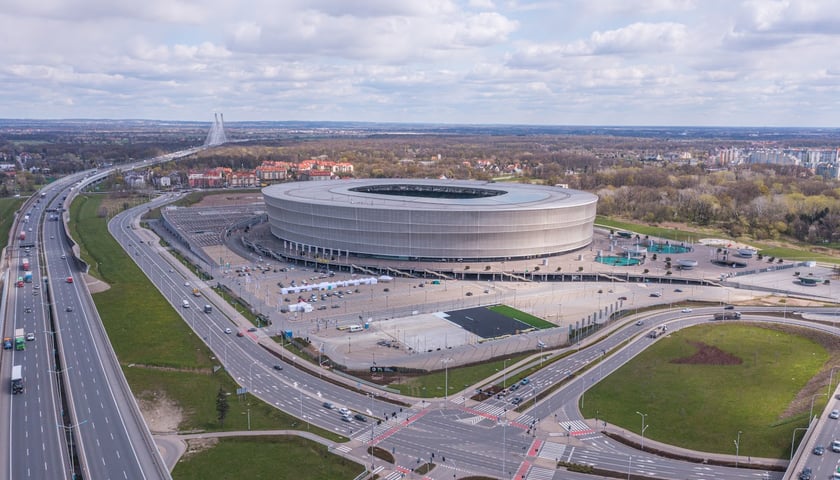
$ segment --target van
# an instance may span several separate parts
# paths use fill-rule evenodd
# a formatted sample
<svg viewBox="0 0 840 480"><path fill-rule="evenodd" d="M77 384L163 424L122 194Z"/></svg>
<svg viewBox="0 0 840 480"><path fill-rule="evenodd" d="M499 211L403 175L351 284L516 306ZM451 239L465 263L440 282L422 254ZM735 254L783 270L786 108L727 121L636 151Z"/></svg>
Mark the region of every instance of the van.
<svg viewBox="0 0 840 480"><path fill-rule="evenodd" d="M212 313L212 306L210 305L205 305L203 310L205 314L206 313Z"/></svg>
<svg viewBox="0 0 840 480"><path fill-rule="evenodd" d="M190 304L188 300L183 300L182 304L183 308L189 308L190 306Z"/></svg>

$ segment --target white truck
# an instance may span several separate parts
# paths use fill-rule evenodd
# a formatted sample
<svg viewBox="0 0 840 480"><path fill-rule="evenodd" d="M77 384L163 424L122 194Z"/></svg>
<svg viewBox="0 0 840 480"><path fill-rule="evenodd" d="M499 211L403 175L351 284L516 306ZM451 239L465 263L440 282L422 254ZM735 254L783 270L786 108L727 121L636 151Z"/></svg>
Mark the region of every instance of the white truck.
<svg viewBox="0 0 840 480"><path fill-rule="evenodd" d="M14 365L12 371L11 382L11 386L12 394L24 393L24 387L22 373L22 365Z"/></svg>

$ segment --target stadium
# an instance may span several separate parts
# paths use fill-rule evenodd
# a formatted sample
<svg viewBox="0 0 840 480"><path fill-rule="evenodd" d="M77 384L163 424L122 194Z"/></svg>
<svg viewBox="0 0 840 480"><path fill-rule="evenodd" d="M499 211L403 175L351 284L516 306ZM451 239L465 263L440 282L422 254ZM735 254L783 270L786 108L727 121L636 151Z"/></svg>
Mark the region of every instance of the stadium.
<svg viewBox="0 0 840 480"><path fill-rule="evenodd" d="M592 242L597 197L589 193L562 188L532 185L450 180L366 179L367 180L294 182L274 185L262 189L271 231L286 247L307 255L328 258L355 256L418 261L499 261L552 256L585 247Z"/></svg>

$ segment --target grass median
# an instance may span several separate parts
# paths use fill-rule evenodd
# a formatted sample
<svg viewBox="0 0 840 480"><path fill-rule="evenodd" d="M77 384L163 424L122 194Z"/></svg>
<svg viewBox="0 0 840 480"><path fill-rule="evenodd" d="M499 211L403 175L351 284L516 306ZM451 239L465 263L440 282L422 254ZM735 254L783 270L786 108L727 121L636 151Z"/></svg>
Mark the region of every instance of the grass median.
<svg viewBox="0 0 840 480"><path fill-rule="evenodd" d="M738 431L742 431L740 455L788 459L792 430L807 425L809 394L805 394L804 413L801 396L808 383L830 363L831 353L807 331L738 323L716 323L702 325L675 332L657 342L584 394L581 410L587 418L598 418L640 434L643 413L646 426L645 437L666 443L700 451L734 454L733 443ZM826 401L823 397L816 397L815 412L819 412ZM826 392L823 384L817 391Z"/></svg>

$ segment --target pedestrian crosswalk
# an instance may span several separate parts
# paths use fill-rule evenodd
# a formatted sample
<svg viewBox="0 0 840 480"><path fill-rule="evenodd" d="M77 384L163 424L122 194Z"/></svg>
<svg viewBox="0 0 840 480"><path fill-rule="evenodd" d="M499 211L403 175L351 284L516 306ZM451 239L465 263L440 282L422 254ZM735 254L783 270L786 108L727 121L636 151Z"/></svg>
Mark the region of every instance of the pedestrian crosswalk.
<svg viewBox="0 0 840 480"><path fill-rule="evenodd" d="M395 480L402 479L405 475L401 472L397 471L393 471L383 479L386 480Z"/></svg>
<svg viewBox="0 0 840 480"><path fill-rule="evenodd" d="M541 467L532 466L526 475L524 480L552 480L556 471L552 469L541 468Z"/></svg>
<svg viewBox="0 0 840 480"><path fill-rule="evenodd" d="M449 401L456 405L461 405L465 403L466 399L464 396L460 396Z"/></svg>
<svg viewBox="0 0 840 480"><path fill-rule="evenodd" d="M597 432L584 422L579 420L572 421L568 421L560 422L560 426L567 432L576 437L587 436L594 434L597 434Z"/></svg>
<svg viewBox="0 0 840 480"><path fill-rule="evenodd" d="M486 417L478 415L458 419L457 421L468 425L474 425L486 419Z"/></svg>
<svg viewBox="0 0 840 480"><path fill-rule="evenodd" d="M345 445L339 445L335 447L334 446L334 450L344 453L349 453L351 450L351 448Z"/></svg>
<svg viewBox="0 0 840 480"><path fill-rule="evenodd" d="M566 445L553 442L544 442L537 456L541 458L548 459L554 461L558 461L562 459L565 453Z"/></svg>
<svg viewBox="0 0 840 480"><path fill-rule="evenodd" d="M527 426L531 425L536 422L535 421L535 417L531 415L527 414L523 414L516 419L515 418L514 423L519 423Z"/></svg>
<svg viewBox="0 0 840 480"><path fill-rule="evenodd" d="M477 405L472 409L482 414L486 414L490 416L498 417L504 414L507 410L506 408L499 406L489 404L485 403L481 403Z"/></svg>

